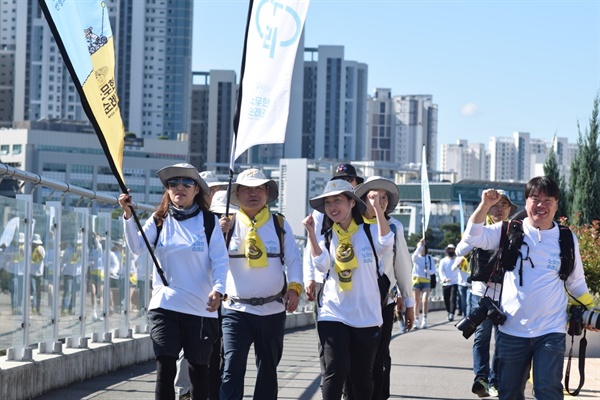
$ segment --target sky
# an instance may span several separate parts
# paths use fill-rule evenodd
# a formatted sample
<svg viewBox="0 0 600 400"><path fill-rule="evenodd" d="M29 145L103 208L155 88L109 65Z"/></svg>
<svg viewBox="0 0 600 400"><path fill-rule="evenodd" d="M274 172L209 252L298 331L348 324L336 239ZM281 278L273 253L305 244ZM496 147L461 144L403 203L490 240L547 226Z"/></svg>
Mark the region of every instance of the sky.
<svg viewBox="0 0 600 400"><path fill-rule="evenodd" d="M320 45L343 45L345 59L366 63L369 69L368 86L370 94L377 88L390 88L393 95L430 94L438 107L438 145L455 142L459 139L467 139L469 143L487 143L490 136L511 136L514 131L529 132L531 137L550 141L554 134L576 144L578 136L578 121L584 134L590 118L594 100L600 89L600 0L535 1L519 0L514 1L394 0L311 0L305 25L305 47L316 47ZM194 0L193 70L228 69L239 73L248 7L248 0Z"/></svg>

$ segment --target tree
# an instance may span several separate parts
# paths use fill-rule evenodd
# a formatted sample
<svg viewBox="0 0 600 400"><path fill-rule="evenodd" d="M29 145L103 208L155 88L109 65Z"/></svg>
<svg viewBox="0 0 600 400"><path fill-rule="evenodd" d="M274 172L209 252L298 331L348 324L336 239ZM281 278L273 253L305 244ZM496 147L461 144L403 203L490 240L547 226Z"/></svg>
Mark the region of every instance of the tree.
<svg viewBox="0 0 600 400"><path fill-rule="evenodd" d="M555 221L562 217L566 217L568 214L568 205L569 199L565 187L565 181L564 177L560 175L559 167L556 159L556 155L554 149L554 144L556 141L556 134L553 139L553 146L551 146L543 166L544 175L556 182L560 190L560 199L557 212L555 215Z"/></svg>
<svg viewBox="0 0 600 400"><path fill-rule="evenodd" d="M460 242L462 233L460 230L460 223L453 223L451 224L446 224L441 226L441 229L444 233L443 239L439 244L439 248L445 248L448 244L452 244L456 245Z"/></svg>
<svg viewBox="0 0 600 400"><path fill-rule="evenodd" d="M598 142L599 134L599 109L600 99L598 94L594 100L593 110L584 136L582 134L578 124L579 137L578 142L579 151L575 159L572 164L571 173L571 180L570 191L573 195L570 210L570 221L577 220L579 225L591 224L595 220L600 220L600 188L600 150Z"/></svg>

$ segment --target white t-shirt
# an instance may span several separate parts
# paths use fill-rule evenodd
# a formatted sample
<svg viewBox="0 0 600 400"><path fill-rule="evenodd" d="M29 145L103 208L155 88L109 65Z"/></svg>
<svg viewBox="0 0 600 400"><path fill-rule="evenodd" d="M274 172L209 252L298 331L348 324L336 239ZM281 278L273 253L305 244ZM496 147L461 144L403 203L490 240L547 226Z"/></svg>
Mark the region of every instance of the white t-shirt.
<svg viewBox="0 0 600 400"><path fill-rule="evenodd" d="M457 257L451 258L447 256L440 260L439 267L440 283L444 286L455 285L459 283L459 264L462 258Z"/></svg>

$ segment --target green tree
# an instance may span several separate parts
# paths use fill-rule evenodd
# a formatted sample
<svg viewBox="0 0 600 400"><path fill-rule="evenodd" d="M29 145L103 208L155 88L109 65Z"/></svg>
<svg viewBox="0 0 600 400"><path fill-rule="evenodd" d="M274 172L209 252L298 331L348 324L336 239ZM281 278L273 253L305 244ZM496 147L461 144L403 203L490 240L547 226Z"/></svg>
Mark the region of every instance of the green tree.
<svg viewBox="0 0 600 400"><path fill-rule="evenodd" d="M560 175L559 167L556 159L556 155L554 151L554 146L551 146L543 166L544 175L550 178L555 182L556 182L560 189L560 199L557 212L555 215L555 220L559 221L559 218L568 216L568 201L569 201L565 187L565 181L564 177ZM555 144L556 134L553 139L553 143Z"/></svg>
<svg viewBox="0 0 600 400"><path fill-rule="evenodd" d="M407 239L407 245L410 247L416 247L417 243L423 238L423 234L424 233L420 232L417 234L411 234ZM433 248L432 246L434 243L434 239L435 241L434 235L431 229L427 229L425 235L425 239L428 244L428 248Z"/></svg>
<svg viewBox="0 0 600 400"><path fill-rule="evenodd" d="M600 100L598 94L594 100L592 115L589 121L589 125L583 136L578 123L579 138L578 136L578 146L579 150L571 169L571 180L570 191L573 195L570 211L570 220L582 225L589 224L596 220L600 220L600 202L597 201L600 197L600 150L598 142L599 134L599 108ZM577 219L573 218L577 215Z"/></svg>
<svg viewBox="0 0 600 400"><path fill-rule="evenodd" d="M460 241L462 232L460 230L460 223L453 223L451 224L445 224L440 227L444 234L443 238L438 247L443 249L449 244L457 245Z"/></svg>

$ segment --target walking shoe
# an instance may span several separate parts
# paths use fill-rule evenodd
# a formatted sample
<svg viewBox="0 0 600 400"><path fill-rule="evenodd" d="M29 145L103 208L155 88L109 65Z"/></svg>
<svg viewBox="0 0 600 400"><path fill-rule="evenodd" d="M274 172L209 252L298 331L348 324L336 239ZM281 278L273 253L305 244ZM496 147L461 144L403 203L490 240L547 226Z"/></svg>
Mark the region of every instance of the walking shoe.
<svg viewBox="0 0 600 400"><path fill-rule="evenodd" d="M420 328L422 329L426 329L427 327L427 318L424 316L421 323Z"/></svg>
<svg viewBox="0 0 600 400"><path fill-rule="evenodd" d="M497 388L493 386L489 386L488 391L491 397L498 397L498 392Z"/></svg>
<svg viewBox="0 0 600 400"><path fill-rule="evenodd" d="M484 380L482 378L478 378L473 384L472 388L472 392L477 395L481 398L490 396L490 394L488 390L488 383Z"/></svg>
<svg viewBox="0 0 600 400"><path fill-rule="evenodd" d="M414 325L413 330L419 329L419 319L417 316L414 321Z"/></svg>
<svg viewBox="0 0 600 400"><path fill-rule="evenodd" d="M401 335L402 334L406 332L406 329L404 321L400 320L398 322L400 330Z"/></svg>

